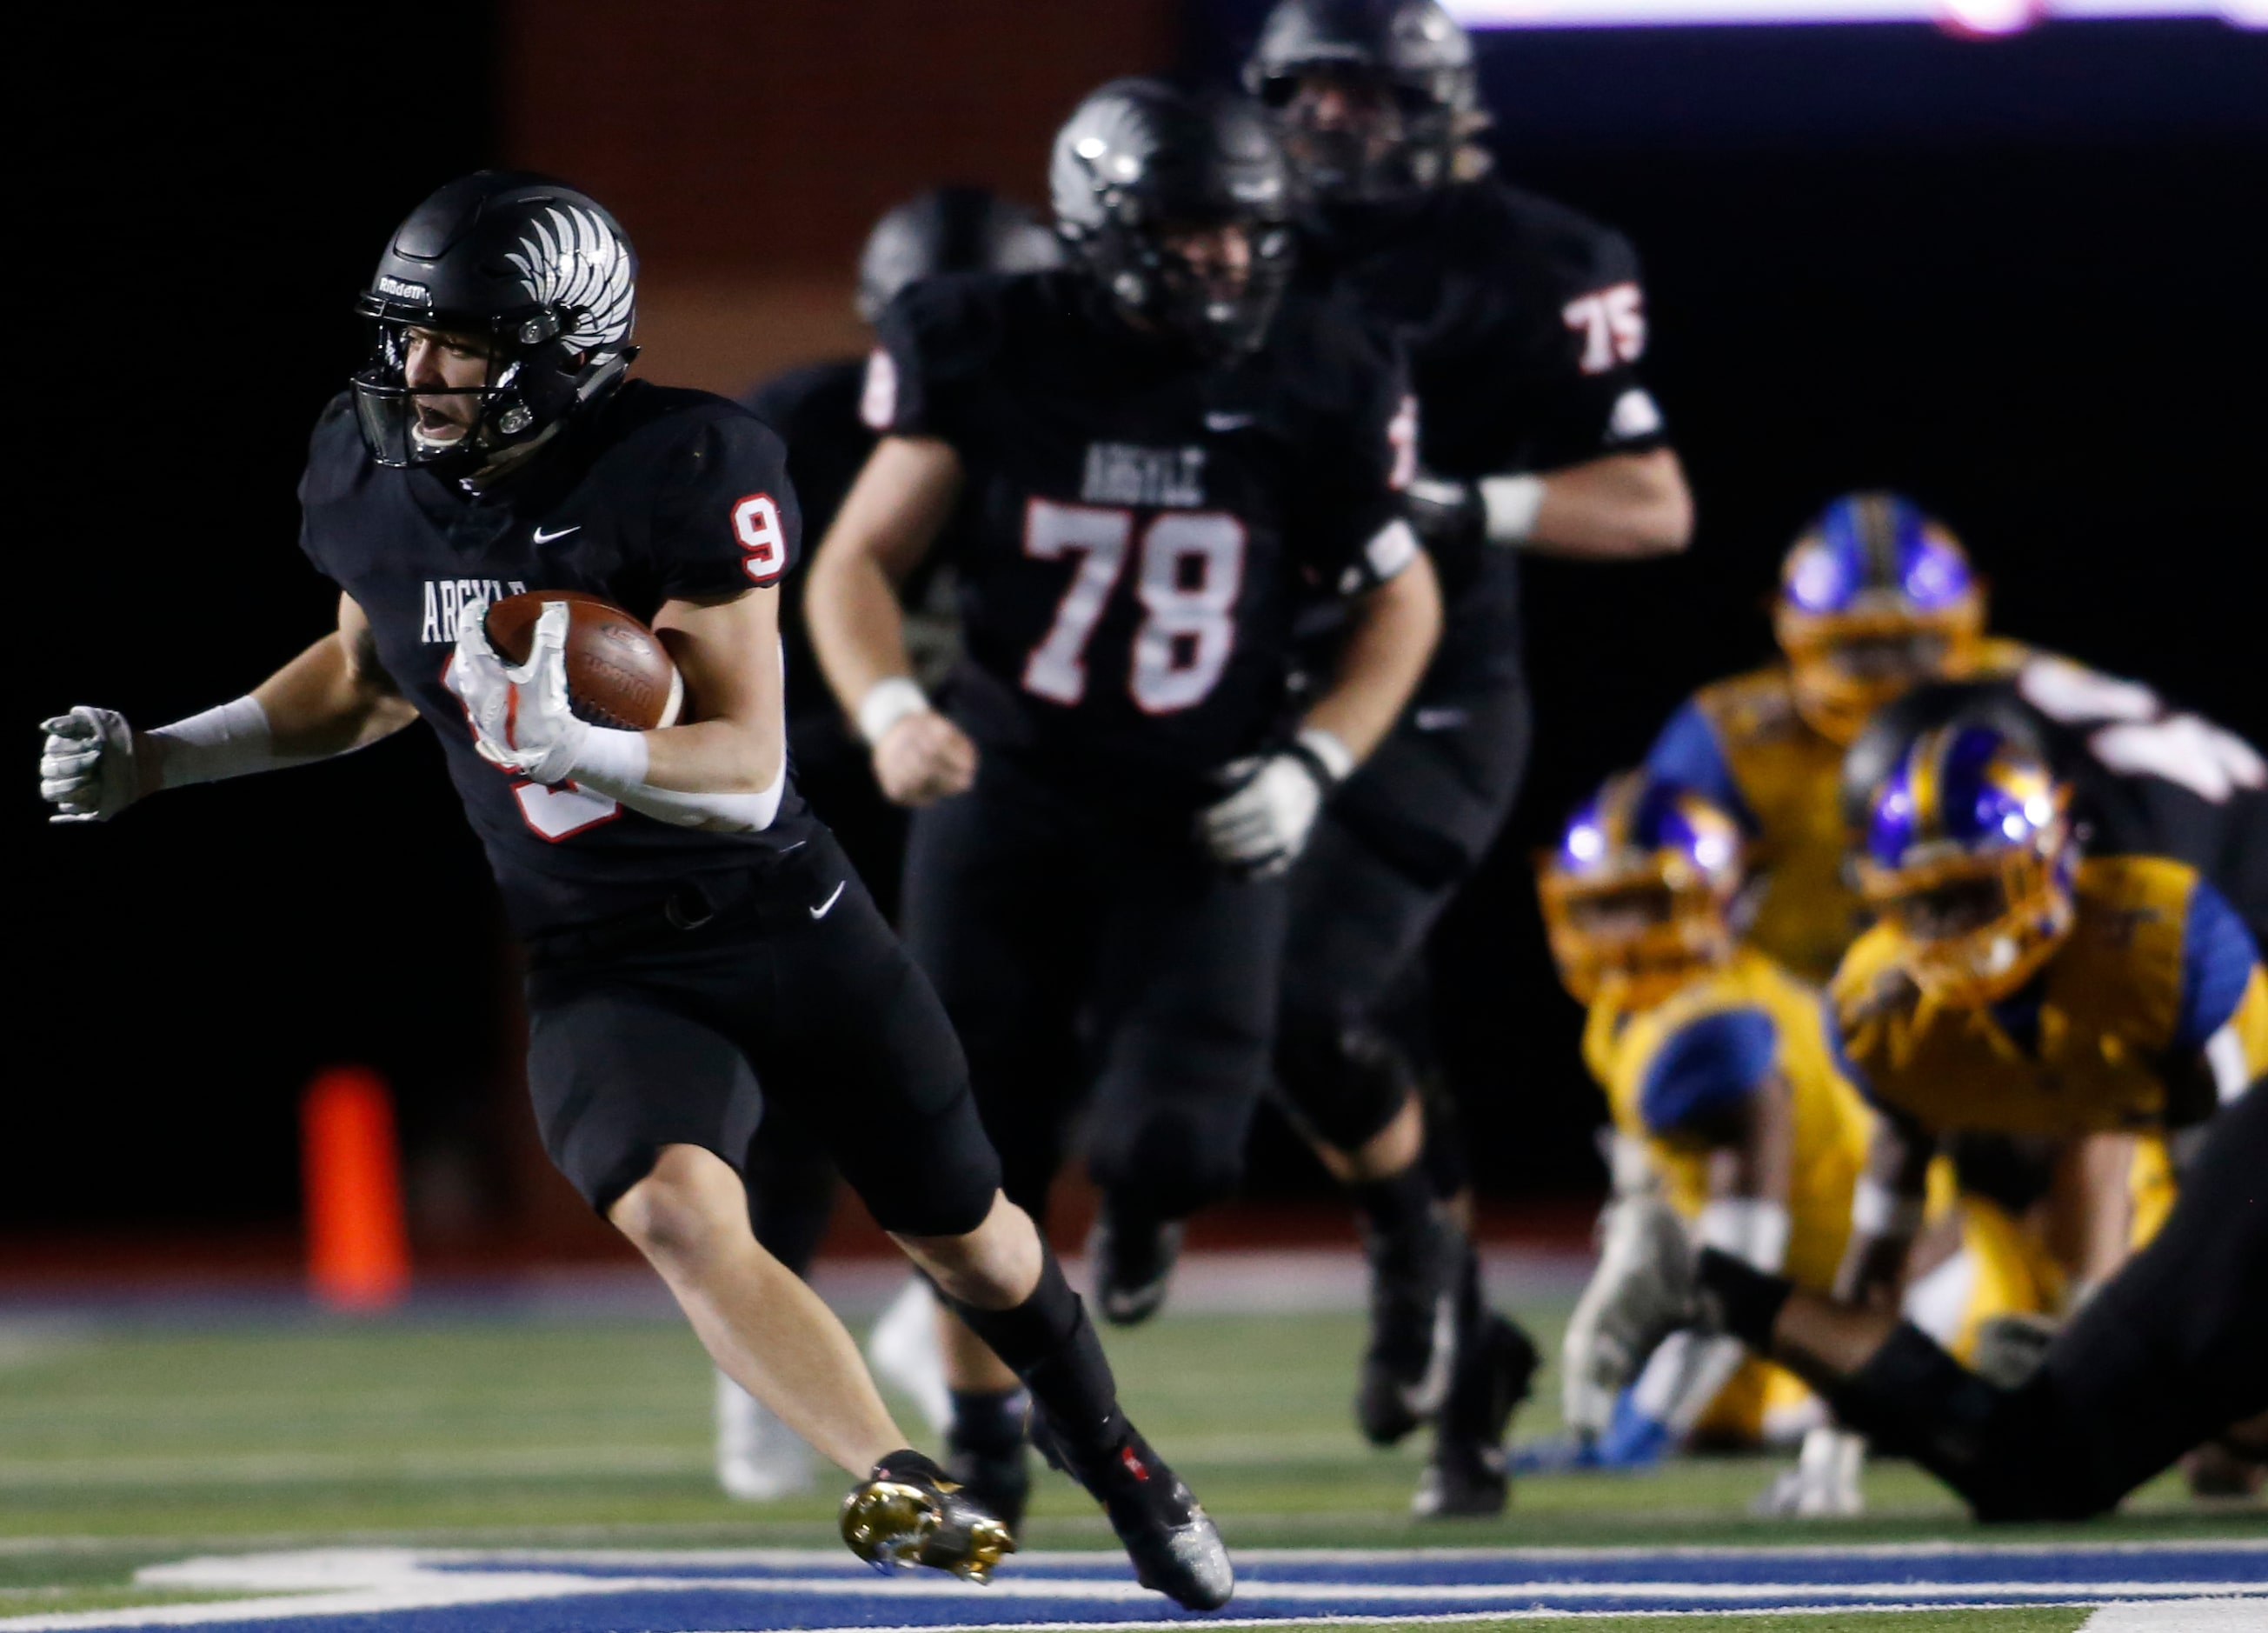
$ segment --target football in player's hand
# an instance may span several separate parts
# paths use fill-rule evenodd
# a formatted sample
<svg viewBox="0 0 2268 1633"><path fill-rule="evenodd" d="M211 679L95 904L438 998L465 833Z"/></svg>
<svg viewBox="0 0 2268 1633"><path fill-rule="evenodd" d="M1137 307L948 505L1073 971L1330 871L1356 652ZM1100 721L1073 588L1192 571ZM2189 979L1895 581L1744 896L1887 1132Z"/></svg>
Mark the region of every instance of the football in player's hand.
<svg viewBox="0 0 2268 1633"><path fill-rule="evenodd" d="M572 589L525 592L495 602L487 610L485 629L490 646L503 661L515 665L526 661L536 624L548 602L565 602L571 610L563 656L571 705L577 716L596 726L644 731L674 725L682 708L683 685L680 673L655 634L630 614L600 597Z"/></svg>

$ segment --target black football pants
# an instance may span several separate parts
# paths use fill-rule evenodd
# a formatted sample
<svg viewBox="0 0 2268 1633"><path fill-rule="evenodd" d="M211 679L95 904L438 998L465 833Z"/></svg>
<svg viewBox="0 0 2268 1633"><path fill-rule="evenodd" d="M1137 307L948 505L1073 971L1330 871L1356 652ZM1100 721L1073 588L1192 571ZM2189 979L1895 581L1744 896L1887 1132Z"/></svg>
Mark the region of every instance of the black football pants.
<svg viewBox="0 0 2268 1633"><path fill-rule="evenodd" d="M1236 882L1197 849L1189 809L1055 785L998 753L985 755L973 790L916 814L902 893L907 943L938 989L967 1053L979 1112L1002 1159L1008 1196L1040 1217L1082 1099L1089 1099L1085 1144L1091 1173L1119 1207L1158 1219L1178 1219L1235 1189L1251 1115L1264 1085L1285 913L1282 881Z"/></svg>
<svg viewBox="0 0 2268 1633"><path fill-rule="evenodd" d="M1410 1051L1380 1019L1386 996L1418 963L1426 937L1457 890L1484 859L1513 809L1525 770L1532 731L1530 704L1524 687L1506 687L1464 701L1416 706L1332 800L1294 872L1275 1064L1279 1090L1299 1119L1332 1146L1351 1151L1388 1126L1415 1085Z"/></svg>
<svg viewBox="0 0 2268 1633"><path fill-rule="evenodd" d="M2213 1122L2164 1228L2056 1335L2035 1376L2015 1390L1999 1389L1960 1367L1916 1329L1903 1324L1881 1350L1829 1395L1840 1415L1889 1451L1908 1453L1957 1489L1984 1519L2079 1518L2102 1512L2193 1447L2268 1408L2268 1089L2257 1084Z"/></svg>

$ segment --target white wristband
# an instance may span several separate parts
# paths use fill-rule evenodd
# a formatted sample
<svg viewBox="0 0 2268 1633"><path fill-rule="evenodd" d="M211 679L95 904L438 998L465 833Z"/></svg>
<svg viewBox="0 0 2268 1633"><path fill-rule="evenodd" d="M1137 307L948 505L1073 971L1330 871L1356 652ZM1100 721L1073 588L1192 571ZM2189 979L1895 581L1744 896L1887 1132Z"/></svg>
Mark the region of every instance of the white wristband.
<svg viewBox="0 0 2268 1633"><path fill-rule="evenodd" d="M854 713L860 735L870 746L877 745L892 727L909 715L930 711L933 706L919 684L908 676L891 676L875 683L860 700Z"/></svg>
<svg viewBox="0 0 2268 1633"><path fill-rule="evenodd" d="M1306 727L1297 734L1296 742L1313 754L1329 773L1333 786L1344 780L1357 767L1353 753L1336 735L1322 728Z"/></svg>
<svg viewBox="0 0 2268 1633"><path fill-rule="evenodd" d="M1860 1177L1853 1189L1851 1216L1852 1230L1859 1234L1880 1237L1911 1237L1923 1223L1925 1202L1923 1196L1899 1193L1870 1177Z"/></svg>
<svg viewBox="0 0 2268 1633"><path fill-rule="evenodd" d="M264 709L255 698L247 695L153 731L150 735L165 740L158 786L168 789L300 764L317 756L279 756L275 750L271 728Z"/></svg>
<svg viewBox="0 0 2268 1633"><path fill-rule="evenodd" d="M1545 478L1534 473L1512 476L1484 477L1476 484L1484 509L1486 535L1491 542L1509 546L1522 543L1532 538L1545 491Z"/></svg>

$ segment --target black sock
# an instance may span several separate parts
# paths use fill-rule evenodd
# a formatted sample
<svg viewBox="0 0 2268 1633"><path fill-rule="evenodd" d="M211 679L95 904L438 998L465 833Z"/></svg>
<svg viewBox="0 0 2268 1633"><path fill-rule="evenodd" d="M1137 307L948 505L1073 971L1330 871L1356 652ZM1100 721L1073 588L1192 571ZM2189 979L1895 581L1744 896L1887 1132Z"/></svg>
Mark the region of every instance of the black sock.
<svg viewBox="0 0 2268 1633"><path fill-rule="evenodd" d="M1043 1263L1038 1285L1022 1304L1005 1311L985 1311L956 1300L949 1301L956 1315L1022 1380L1063 1451L1072 1455L1111 1451L1124 1439L1127 1425L1116 1402L1115 1378L1079 1297L1069 1286L1053 1252L1042 1244Z"/></svg>
<svg viewBox="0 0 2268 1633"><path fill-rule="evenodd" d="M1714 1323L1761 1353L1769 1353L1776 1318L1792 1291L1792 1283L1783 1277L1764 1273L1739 1260L1712 1248L1702 1250L1697 1267L1697 1282L1705 1298L1713 1305Z"/></svg>
<svg viewBox="0 0 2268 1633"><path fill-rule="evenodd" d="M1029 1396L1021 1387L999 1390L952 1390L953 1420L947 1440L955 1450L996 1457L1014 1452L1023 1445Z"/></svg>
<svg viewBox="0 0 2268 1633"><path fill-rule="evenodd" d="M1388 1241L1398 1240L1423 1226L1433 1216L1434 1198L1431 1178L1422 1163L1413 1163L1399 1173L1385 1179L1360 1182L1352 1187L1357 1205L1375 1235Z"/></svg>

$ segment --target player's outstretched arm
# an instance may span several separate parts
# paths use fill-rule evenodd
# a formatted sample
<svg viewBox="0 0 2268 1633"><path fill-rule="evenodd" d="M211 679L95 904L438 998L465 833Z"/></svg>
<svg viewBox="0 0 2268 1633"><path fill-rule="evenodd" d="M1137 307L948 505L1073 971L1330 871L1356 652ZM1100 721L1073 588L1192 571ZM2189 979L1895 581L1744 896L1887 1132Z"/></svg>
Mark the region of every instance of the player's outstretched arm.
<svg viewBox="0 0 2268 1633"><path fill-rule="evenodd" d="M1488 508L1491 537L1498 535L1499 512L1511 507L1497 496L1496 481L1533 482L1532 516L1526 537L1511 541L1539 553L1597 560L1637 559L1683 552L1690 543L1694 521L1694 505L1679 460L1672 448L1660 447L1639 453L1616 454L1533 477L1484 480L1480 485Z"/></svg>
<svg viewBox="0 0 2268 1633"><path fill-rule="evenodd" d="M1853 1192L1851 1235L1834 1288L1838 1302L1896 1313L1906 1262L1923 1220L1927 1170L1937 1142L1918 1128L1886 1116L1878 1121L1864 1170Z"/></svg>
<svg viewBox="0 0 2268 1633"><path fill-rule="evenodd" d="M973 743L933 707L913 676L896 587L920 564L951 514L963 483L961 458L949 444L934 438L887 436L878 445L845 499L814 559L806 590L806 617L815 654L835 695L873 750L876 777L885 794L897 804L921 806L962 791L974 780L976 756Z"/></svg>
<svg viewBox="0 0 2268 1633"><path fill-rule="evenodd" d="M338 628L314 643L246 697L151 732L135 731L117 712L82 706L44 723L41 795L57 808L50 820L69 823L106 820L154 791L310 762L352 750L394 732L415 718L415 707L400 697L379 662L367 619L350 597L341 595Z"/></svg>

